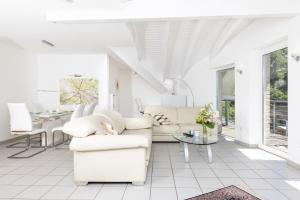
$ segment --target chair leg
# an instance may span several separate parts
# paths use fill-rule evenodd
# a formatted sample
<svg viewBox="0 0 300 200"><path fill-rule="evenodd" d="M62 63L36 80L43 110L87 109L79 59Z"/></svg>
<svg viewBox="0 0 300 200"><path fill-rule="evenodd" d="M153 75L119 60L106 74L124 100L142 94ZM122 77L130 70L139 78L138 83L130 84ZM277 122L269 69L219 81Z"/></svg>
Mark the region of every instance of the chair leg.
<svg viewBox="0 0 300 200"><path fill-rule="evenodd" d="M67 134L67 139L65 143L65 145L69 145L71 141L72 138L68 135Z"/></svg>
<svg viewBox="0 0 300 200"><path fill-rule="evenodd" d="M22 141L11 144L6 146L6 148L26 148L28 146L27 141L27 136L26 139L25 137L26 141ZM30 140L35 141L36 138L40 138L40 144L41 142L41 138L39 137L34 137L30 138ZM24 144L26 145L19 146L19 144ZM23 139L25 138L21 139L19 140L25 140Z"/></svg>
<svg viewBox="0 0 300 200"><path fill-rule="evenodd" d="M7 158L19 159L23 159L30 158L45 151L46 151L47 147L47 133L45 132L39 134L45 134L45 145L43 148L42 146L38 147L36 146L32 147L30 144L30 135L27 136L27 147L26 145L25 149L10 156ZM35 153L31 154L27 156L18 156L21 154L27 151L32 148L41 148L43 149Z"/></svg>
<svg viewBox="0 0 300 200"><path fill-rule="evenodd" d="M44 132L45 140L44 150L45 148L46 150L48 146L47 137L47 132Z"/></svg>
<svg viewBox="0 0 300 200"><path fill-rule="evenodd" d="M53 142L52 147L56 148L58 146L64 144L65 140L64 142L64 133L61 131L56 130L56 131L53 132L53 137L52 135L53 139ZM57 144L55 144L55 136L56 132L61 132L63 137L62 142Z"/></svg>
<svg viewBox="0 0 300 200"><path fill-rule="evenodd" d="M40 146L42 146L42 134L38 134L40 135Z"/></svg>

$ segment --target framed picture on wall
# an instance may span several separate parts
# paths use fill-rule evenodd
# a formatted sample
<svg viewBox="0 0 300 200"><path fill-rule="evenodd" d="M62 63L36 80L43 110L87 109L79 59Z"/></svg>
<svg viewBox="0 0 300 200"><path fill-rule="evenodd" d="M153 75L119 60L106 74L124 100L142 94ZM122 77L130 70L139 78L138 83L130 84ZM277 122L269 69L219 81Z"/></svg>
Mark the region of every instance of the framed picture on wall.
<svg viewBox="0 0 300 200"><path fill-rule="evenodd" d="M99 82L97 79L85 78L65 78L60 80L60 104L63 105L88 104L93 103L98 103L98 95Z"/></svg>

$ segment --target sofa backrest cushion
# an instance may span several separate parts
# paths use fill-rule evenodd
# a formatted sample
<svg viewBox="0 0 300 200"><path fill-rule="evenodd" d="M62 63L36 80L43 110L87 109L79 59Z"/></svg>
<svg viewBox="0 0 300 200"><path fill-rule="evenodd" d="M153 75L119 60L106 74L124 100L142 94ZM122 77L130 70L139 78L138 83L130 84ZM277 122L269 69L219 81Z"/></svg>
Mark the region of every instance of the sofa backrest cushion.
<svg viewBox="0 0 300 200"><path fill-rule="evenodd" d="M110 122L114 130L118 132L118 134L121 134L125 128L125 121L121 114L115 111L107 110L101 112L99 113L94 114L97 115L103 115L110 119Z"/></svg>
<svg viewBox="0 0 300 200"><path fill-rule="evenodd" d="M176 108L172 107L158 106L146 106L144 109L144 113L147 114L151 114L153 116L160 113L164 114L173 124L177 123L177 112Z"/></svg>
<svg viewBox="0 0 300 200"><path fill-rule="evenodd" d="M145 115L145 116L137 118L124 118L125 120L125 128L129 130L143 129L152 128L153 124L153 118L151 116L147 115Z"/></svg>
<svg viewBox="0 0 300 200"><path fill-rule="evenodd" d="M177 109L177 113L178 121L176 121L180 124L187 124L196 123L196 118L200 111L200 107L178 107Z"/></svg>

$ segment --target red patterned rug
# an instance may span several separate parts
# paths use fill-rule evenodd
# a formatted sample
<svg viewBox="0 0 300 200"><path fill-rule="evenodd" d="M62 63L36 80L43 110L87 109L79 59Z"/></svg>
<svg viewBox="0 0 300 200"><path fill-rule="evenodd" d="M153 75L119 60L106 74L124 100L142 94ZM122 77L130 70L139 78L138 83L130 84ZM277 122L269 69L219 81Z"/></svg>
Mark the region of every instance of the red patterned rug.
<svg viewBox="0 0 300 200"><path fill-rule="evenodd" d="M232 186L225 187L208 193L202 194L202 195L190 198L187 200L260 200L260 199L239 188L235 186L231 185Z"/></svg>

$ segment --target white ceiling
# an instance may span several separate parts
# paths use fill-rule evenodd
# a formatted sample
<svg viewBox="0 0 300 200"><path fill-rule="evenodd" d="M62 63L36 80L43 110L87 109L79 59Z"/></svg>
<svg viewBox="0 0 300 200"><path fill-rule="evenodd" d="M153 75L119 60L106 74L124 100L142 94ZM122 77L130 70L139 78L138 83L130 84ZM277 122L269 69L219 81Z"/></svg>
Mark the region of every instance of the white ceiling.
<svg viewBox="0 0 300 200"><path fill-rule="evenodd" d="M7 37L27 50L40 53L97 53L106 51L106 48L110 46L123 46L132 45L132 40L129 31L124 23L118 23L84 24L79 25L75 24L56 24L46 20L46 12L48 11L62 9L67 10L65 11L76 9L86 10L91 9L108 10L119 9L123 4L118 0L78 0L73 3L69 3L65 0L0 0L0 37ZM51 48L41 43L41 40L47 40L56 45L56 48Z"/></svg>
<svg viewBox="0 0 300 200"><path fill-rule="evenodd" d="M280 0L244 0L242 4L239 0L218 0L209 0L205 1L193 0L151 0L73 0L73 4L66 0L0 0L0 37L8 38L23 48L36 53L62 53L66 54L77 53L97 53L108 52L108 48L135 46L141 66L153 75L157 80L161 81L170 77L184 77L188 70L196 63L208 57L214 57L235 37L255 20L259 20L264 17L282 17L293 16L300 8L298 0L289 0L290 4ZM43 39L55 44L53 48L41 43ZM56 20L50 20L52 15Z"/></svg>
<svg viewBox="0 0 300 200"><path fill-rule="evenodd" d="M227 44L238 34L254 21L253 19L242 18L244 19L212 19L171 21L151 22L131 22L128 26L131 31L138 54L139 58L153 75L162 79L173 77L183 77L187 72L195 63L200 61L209 56L212 57L218 54L223 48Z"/></svg>

